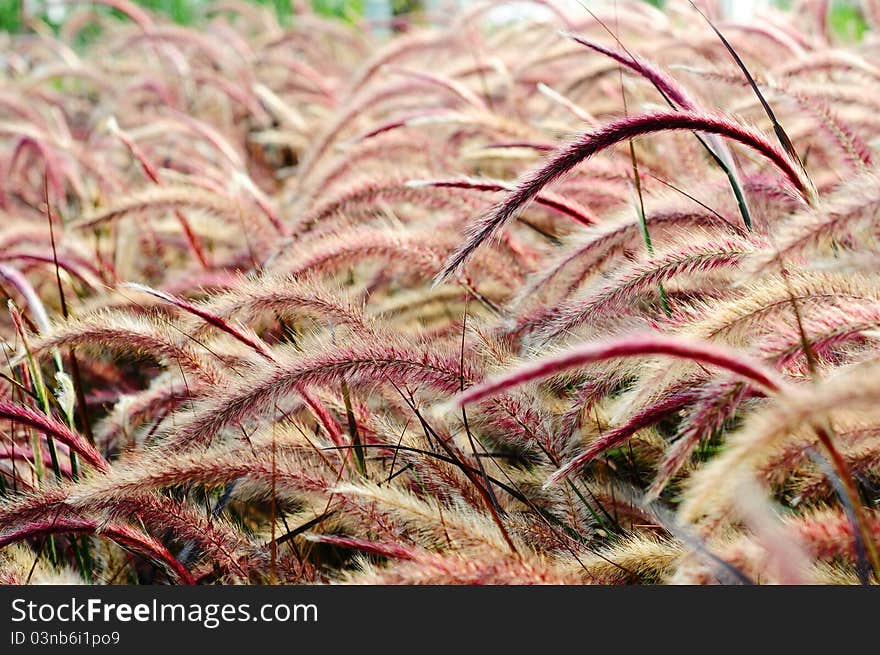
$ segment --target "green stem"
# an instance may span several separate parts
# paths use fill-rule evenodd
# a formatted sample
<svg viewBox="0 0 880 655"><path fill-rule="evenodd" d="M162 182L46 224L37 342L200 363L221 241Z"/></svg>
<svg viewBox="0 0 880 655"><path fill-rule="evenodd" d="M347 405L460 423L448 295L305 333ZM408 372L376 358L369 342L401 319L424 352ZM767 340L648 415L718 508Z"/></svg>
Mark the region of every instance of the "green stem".
<svg viewBox="0 0 880 655"><path fill-rule="evenodd" d="M633 141L629 140L630 153L634 174L634 180L638 202L636 209L641 227L644 240L648 254L653 256L654 252L653 246L646 220L643 197L637 159L635 153ZM662 282L658 283L661 305L668 318L672 315L671 308L668 301L668 297L663 286Z"/></svg>

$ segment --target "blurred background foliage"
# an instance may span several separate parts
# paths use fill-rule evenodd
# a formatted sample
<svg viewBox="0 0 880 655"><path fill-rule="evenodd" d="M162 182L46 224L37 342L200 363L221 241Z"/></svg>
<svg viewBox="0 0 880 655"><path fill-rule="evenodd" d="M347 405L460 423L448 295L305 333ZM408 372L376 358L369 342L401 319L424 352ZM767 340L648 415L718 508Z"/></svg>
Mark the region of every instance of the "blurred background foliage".
<svg viewBox="0 0 880 655"><path fill-rule="evenodd" d="M308 0L315 11L323 15L335 17L348 22L355 22L378 5L384 5L384 11L391 15L401 15L422 9L426 3L421 0ZM25 18L38 18L53 27L57 27L57 15L63 15L63 11L53 14L51 7L53 0L0 0L0 32L18 32L24 29ZM829 4L829 23L841 39L859 41L868 27L860 9L858 0L832 0ZM210 5L210 0L133 0L136 4L166 15L175 22L181 24L190 24L200 19ZM288 24L293 15L292 5L295 0L250 0L255 3L269 7L275 12L282 24ZM792 0L772 0L773 4L786 8L792 6ZM665 0L644 0L661 8ZM114 11L102 7L101 10Z"/></svg>
<svg viewBox="0 0 880 655"><path fill-rule="evenodd" d="M25 17L37 18L50 25L57 26L51 8L52 0L0 0L0 31L15 32L22 30ZM174 22L185 25L195 22L204 14L206 8L211 4L209 0L132 0L135 4L167 16ZM365 0L311 0L310 4L317 13L349 21L353 21L362 16L365 8ZM250 0L255 4L263 5L272 9L283 23L289 21L293 13L291 0ZM397 0L391 4L402 5L403 12L409 8L405 5L415 4L406 0ZM111 13L119 13L103 7L97 9Z"/></svg>

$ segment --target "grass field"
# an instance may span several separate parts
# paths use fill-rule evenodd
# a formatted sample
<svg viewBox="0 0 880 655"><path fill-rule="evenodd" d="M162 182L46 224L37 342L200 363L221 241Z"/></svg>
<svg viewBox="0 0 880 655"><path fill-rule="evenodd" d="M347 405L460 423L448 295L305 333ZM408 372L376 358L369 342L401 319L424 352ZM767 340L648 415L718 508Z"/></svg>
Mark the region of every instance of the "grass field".
<svg viewBox="0 0 880 655"><path fill-rule="evenodd" d="M444 16L402 14L385 26L348 11L342 19L296 4L290 14L235 0L203 6L168 2L148 8L124 0L78 3L53 27L33 16L0 37L0 294L6 302L0 320L0 578L4 583L175 584L570 584L771 583L865 584L880 582L880 237L879 114L880 3L796 2L763 10L748 25L728 22L716 3L605 1L584 7L538 2L527 18L499 21L499 3L472 3Z"/></svg>

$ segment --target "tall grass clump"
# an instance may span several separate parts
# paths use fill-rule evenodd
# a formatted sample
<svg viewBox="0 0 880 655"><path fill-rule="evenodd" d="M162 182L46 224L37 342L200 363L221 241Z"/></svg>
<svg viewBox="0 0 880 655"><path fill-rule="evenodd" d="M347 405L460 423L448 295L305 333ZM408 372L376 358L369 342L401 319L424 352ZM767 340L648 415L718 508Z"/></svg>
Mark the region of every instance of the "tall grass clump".
<svg viewBox="0 0 880 655"><path fill-rule="evenodd" d="M0 187L0 581L15 583L79 580L92 583L253 584L273 583L428 584L880 583L880 221L878 12L864 2L862 37L847 41L811 1L767 12L751 25L727 23L714 2L608 2L580 14L541 1L546 18L499 22L494 2L475 4L428 27L398 16L388 39L366 21L335 22L301 8L281 24L273 10L240 2L220 3L194 26L183 26L122 0L75 4L57 34L33 24L0 40Z"/></svg>

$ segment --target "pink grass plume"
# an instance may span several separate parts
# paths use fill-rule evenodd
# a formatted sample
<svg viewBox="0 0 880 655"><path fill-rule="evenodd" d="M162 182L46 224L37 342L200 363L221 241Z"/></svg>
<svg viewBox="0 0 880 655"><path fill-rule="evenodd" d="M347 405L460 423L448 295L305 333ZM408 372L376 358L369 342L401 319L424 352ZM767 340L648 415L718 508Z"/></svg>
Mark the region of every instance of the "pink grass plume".
<svg viewBox="0 0 880 655"><path fill-rule="evenodd" d="M24 406L0 400L0 418L12 421L43 433L66 445L92 466L100 471L105 472L109 470L109 466L105 459L79 434L62 423L53 418Z"/></svg>
<svg viewBox="0 0 880 655"><path fill-rule="evenodd" d="M528 382L544 379L571 369L600 361L624 357L639 357L661 355L684 359L725 369L742 377L771 392L779 392L785 384L778 375L761 364L733 350L703 341L650 333L643 333L598 343L585 344L540 359L511 372L471 388L458 396L454 402L459 406L469 405ZM548 485L556 484L609 447L604 439L599 439L586 451L577 456L561 467L548 481Z"/></svg>
<svg viewBox="0 0 880 655"><path fill-rule="evenodd" d="M528 175L516 185L516 189L487 214L468 227L464 243L449 257L437 277L438 281L446 280L462 267L465 263L484 242L492 238L546 187L564 176L579 164L596 154L619 143L641 136L660 132L677 131L693 131L724 136L749 147L770 161L805 199L813 198L810 186L789 156L759 132L727 117L708 113L688 111L663 111L618 119L597 130L584 133L559 150L542 166Z"/></svg>

